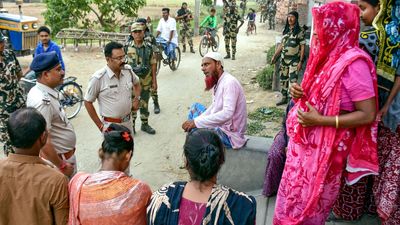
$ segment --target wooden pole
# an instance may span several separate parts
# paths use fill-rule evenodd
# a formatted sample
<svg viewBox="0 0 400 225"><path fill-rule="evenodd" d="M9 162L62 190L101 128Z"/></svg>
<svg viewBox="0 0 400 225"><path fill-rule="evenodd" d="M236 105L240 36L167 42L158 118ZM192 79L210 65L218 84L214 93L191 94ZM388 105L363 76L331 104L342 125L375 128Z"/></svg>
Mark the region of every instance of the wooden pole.
<svg viewBox="0 0 400 225"><path fill-rule="evenodd" d="M194 24L194 34L195 36L199 35L199 28L200 12L200 0L195 0L195 7Z"/></svg>

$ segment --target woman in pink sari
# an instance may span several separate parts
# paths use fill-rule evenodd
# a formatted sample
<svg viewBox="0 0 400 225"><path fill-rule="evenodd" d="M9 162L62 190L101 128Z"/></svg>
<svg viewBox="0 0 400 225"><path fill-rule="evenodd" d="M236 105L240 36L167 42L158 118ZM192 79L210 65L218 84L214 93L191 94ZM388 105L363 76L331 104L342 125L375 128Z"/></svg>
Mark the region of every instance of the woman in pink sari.
<svg viewBox="0 0 400 225"><path fill-rule="evenodd" d="M93 174L83 173L79 173L74 176L69 184L70 202L69 225L146 225L146 207L150 201L151 191L148 185L141 181L128 176L124 172L129 166L130 161L132 157L134 144L133 139L128 128L112 123L104 134L104 139L99 154L102 164L100 171Z"/></svg>
<svg viewBox="0 0 400 225"><path fill-rule="evenodd" d="M312 10L314 23L314 35L311 46L308 64L301 87L295 85L289 90L296 103L288 115L287 125L289 140L286 163L277 197L274 219L274 225L317 225L324 224L338 193L343 174L350 185L366 175L377 174L378 170L376 137L377 131L377 124L375 120L377 109L377 91L376 74L373 63L368 55L358 47L359 23L360 11L356 5L340 2L333 2Z"/></svg>

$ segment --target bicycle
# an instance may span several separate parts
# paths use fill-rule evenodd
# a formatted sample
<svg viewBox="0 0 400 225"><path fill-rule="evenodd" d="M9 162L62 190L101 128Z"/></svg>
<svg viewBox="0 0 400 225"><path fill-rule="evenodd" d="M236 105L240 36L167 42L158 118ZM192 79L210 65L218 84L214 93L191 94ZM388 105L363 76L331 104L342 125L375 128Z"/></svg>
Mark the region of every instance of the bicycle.
<svg viewBox="0 0 400 225"><path fill-rule="evenodd" d="M249 19L247 28L246 33L248 37L250 35L248 34L253 34L253 30L256 35L256 27L255 22L254 20L250 20Z"/></svg>
<svg viewBox="0 0 400 225"><path fill-rule="evenodd" d="M82 107L83 103L83 97L82 86L75 82L77 78L72 76L68 77L65 77L62 84L55 88L60 92L59 99L60 105L62 106L66 114L68 119L74 118L80 111ZM21 78L20 83L23 89L27 95L32 87L36 85L36 80L34 71L29 71L25 76Z"/></svg>
<svg viewBox="0 0 400 225"><path fill-rule="evenodd" d="M163 45L161 44L164 42L157 40L157 45L158 51L153 53L156 55L157 65L157 69L156 74L158 74L160 70L161 66L162 63L164 67L168 65L172 71L176 71L178 68L180 64L181 58L181 52L179 46L176 46L175 51L175 55L176 59L171 61L166 54L165 54Z"/></svg>
<svg viewBox="0 0 400 225"><path fill-rule="evenodd" d="M208 53L209 49L211 48L213 52L214 52L218 51L219 45L219 37L217 33L214 38L215 43L213 43L211 33L215 29L207 27L203 32L203 35L200 42L199 47L199 52L202 57L204 57L204 55Z"/></svg>

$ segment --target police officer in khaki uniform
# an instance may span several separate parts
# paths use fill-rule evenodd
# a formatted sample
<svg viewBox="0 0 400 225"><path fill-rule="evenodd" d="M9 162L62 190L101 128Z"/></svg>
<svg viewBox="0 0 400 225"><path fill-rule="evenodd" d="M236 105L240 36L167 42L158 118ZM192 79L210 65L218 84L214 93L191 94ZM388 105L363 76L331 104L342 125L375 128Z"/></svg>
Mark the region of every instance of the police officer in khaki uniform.
<svg viewBox="0 0 400 225"><path fill-rule="evenodd" d="M37 78L37 83L29 92L27 98L27 106L36 108L43 116L46 120L47 130L47 142L41 151L41 157L47 160L54 165L58 167L60 171L70 178L77 172L77 167L75 154L76 139L76 135L72 126L59 102L59 93L55 88L63 82L64 74L58 57L55 51L38 55L33 60L31 64L30 69L34 71Z"/></svg>
<svg viewBox="0 0 400 225"><path fill-rule="evenodd" d="M148 123L148 119L150 114L148 108L148 104L151 93L151 89L157 89L156 69L157 62L153 53L152 47L149 43L144 41L145 33L145 26L140 23L134 23L131 28L133 40L127 43L126 50L127 58L128 63L132 68L136 75L139 77L141 86L140 115L141 120L142 124L141 126L141 130L149 134L155 134L156 132ZM133 130L135 133L135 121L137 117L137 111L132 111L133 121Z"/></svg>
<svg viewBox="0 0 400 225"><path fill-rule="evenodd" d="M134 73L129 65L126 65L126 58L123 45L115 42L111 42L106 45L104 50L107 63L107 65L93 74L93 75L90 79L87 92L84 98L85 102L85 106L92 120L101 132L105 131L109 124L114 123L120 124L130 129L133 135L131 115L132 109L137 110L139 106L141 89L139 79ZM98 99L99 111L99 116L97 113L92 103Z"/></svg>

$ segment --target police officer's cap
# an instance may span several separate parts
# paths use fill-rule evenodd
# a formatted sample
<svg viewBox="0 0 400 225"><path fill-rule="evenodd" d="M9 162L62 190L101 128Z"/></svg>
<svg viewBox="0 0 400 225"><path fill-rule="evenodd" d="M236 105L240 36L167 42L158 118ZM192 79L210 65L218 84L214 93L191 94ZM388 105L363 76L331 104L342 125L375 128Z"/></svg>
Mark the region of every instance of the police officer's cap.
<svg viewBox="0 0 400 225"><path fill-rule="evenodd" d="M44 53L37 55L33 60L30 66L30 69L34 71L36 72L34 73L39 73L41 72L50 70L54 68L58 65L60 64L59 58L58 57L55 51L51 51L53 52Z"/></svg>
<svg viewBox="0 0 400 225"><path fill-rule="evenodd" d="M137 31L141 31L145 30L145 26L143 24L139 23L135 22L137 23L132 24L131 28L131 32Z"/></svg>

